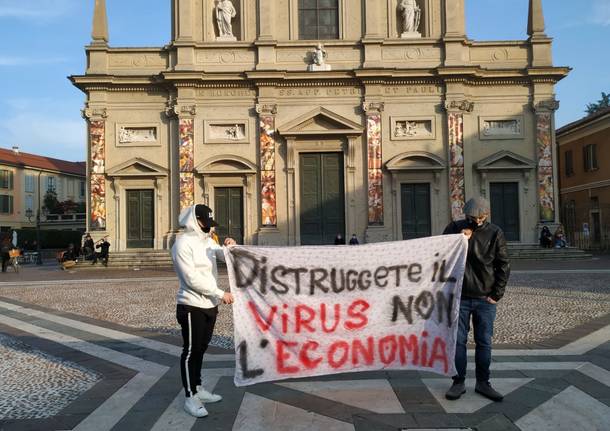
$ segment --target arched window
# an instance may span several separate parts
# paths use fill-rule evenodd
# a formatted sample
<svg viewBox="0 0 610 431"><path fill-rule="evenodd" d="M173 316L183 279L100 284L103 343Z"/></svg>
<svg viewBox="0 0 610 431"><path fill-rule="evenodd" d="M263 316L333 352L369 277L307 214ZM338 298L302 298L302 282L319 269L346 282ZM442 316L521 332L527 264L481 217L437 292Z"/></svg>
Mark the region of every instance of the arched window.
<svg viewBox="0 0 610 431"><path fill-rule="evenodd" d="M339 23L338 0L299 0L299 39L306 40L314 40L339 39Z"/></svg>

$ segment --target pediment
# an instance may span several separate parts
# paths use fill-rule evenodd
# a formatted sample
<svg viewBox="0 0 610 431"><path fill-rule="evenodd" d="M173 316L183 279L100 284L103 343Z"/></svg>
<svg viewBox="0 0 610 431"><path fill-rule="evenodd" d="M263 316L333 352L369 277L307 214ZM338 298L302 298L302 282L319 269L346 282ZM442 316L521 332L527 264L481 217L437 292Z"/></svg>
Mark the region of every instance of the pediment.
<svg viewBox="0 0 610 431"><path fill-rule="evenodd" d="M534 169L536 165L535 162L522 156L516 154L509 151L504 150L490 156L481 160L475 164L475 168L480 171L493 170L525 170Z"/></svg>
<svg viewBox="0 0 610 431"><path fill-rule="evenodd" d="M318 135L318 134L357 135L362 134L364 129L361 125L324 108L320 107L305 114L278 128L279 133L284 136Z"/></svg>
<svg viewBox="0 0 610 431"><path fill-rule="evenodd" d="M197 166L195 170L198 174L207 175L216 174L220 175L227 174L256 174L257 168L255 164L243 157L231 155L214 156L206 160Z"/></svg>
<svg viewBox="0 0 610 431"><path fill-rule="evenodd" d="M386 163L386 168L391 171L406 171L410 170L429 171L444 170L446 166L445 162L439 157L431 153L423 152L406 152L395 157Z"/></svg>
<svg viewBox="0 0 610 431"><path fill-rule="evenodd" d="M107 176L112 177L153 177L168 176L168 170L161 166L140 158L134 158L111 168L107 170Z"/></svg>

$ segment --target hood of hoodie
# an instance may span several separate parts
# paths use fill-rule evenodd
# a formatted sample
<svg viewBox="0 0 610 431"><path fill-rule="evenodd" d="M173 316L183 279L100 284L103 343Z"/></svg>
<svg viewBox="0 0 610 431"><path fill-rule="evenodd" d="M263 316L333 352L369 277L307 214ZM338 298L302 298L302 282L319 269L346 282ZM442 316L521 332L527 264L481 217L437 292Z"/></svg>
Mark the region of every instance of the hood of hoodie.
<svg viewBox="0 0 610 431"><path fill-rule="evenodd" d="M196 218L195 205L192 205L182 210L179 217L179 222L180 226L184 228L186 232L194 232L204 236L204 233L200 227Z"/></svg>

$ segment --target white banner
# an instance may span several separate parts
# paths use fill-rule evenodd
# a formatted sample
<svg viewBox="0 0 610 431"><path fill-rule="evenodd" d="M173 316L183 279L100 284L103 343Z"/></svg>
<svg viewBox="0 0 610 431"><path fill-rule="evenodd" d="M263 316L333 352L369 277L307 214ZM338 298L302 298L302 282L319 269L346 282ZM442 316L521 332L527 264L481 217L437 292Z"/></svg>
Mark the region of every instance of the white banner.
<svg viewBox="0 0 610 431"><path fill-rule="evenodd" d="M467 238L460 234L405 241L354 246L277 247L235 247L225 250L231 290L235 297L234 312L236 359L235 385L242 386L263 382L348 372L392 369L429 371L448 376L455 375L454 359L460 296L467 251Z"/></svg>

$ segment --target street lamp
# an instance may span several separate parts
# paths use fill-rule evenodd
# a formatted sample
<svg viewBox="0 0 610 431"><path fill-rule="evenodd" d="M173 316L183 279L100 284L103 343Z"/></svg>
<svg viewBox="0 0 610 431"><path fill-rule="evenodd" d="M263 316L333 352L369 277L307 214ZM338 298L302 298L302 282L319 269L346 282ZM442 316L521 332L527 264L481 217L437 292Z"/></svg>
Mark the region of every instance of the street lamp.
<svg viewBox="0 0 610 431"><path fill-rule="evenodd" d="M37 252L36 265L41 265L43 264L41 251L40 234L40 224L41 220L40 215L40 209L38 209L36 215L36 228L37 234L36 232L37 244Z"/></svg>

